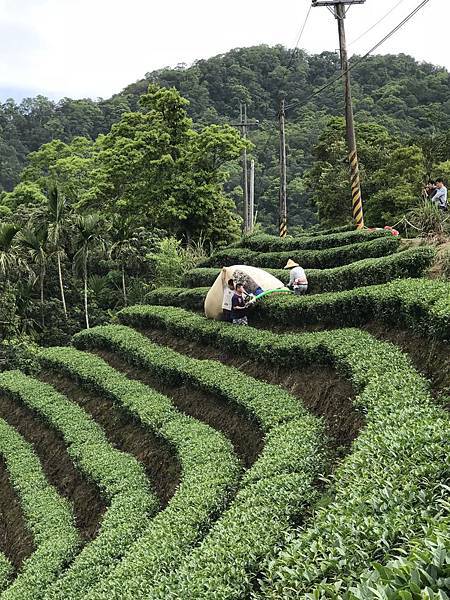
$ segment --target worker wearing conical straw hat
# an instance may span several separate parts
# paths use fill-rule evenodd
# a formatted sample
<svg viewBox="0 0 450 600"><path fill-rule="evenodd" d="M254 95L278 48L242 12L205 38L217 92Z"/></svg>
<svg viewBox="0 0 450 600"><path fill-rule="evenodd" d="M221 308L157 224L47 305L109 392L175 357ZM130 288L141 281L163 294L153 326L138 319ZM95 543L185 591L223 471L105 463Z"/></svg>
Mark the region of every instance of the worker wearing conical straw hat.
<svg viewBox="0 0 450 600"><path fill-rule="evenodd" d="M306 293L308 288L308 282L306 274L304 269L291 259L290 258L284 268L285 269L290 269L290 279L288 287L292 289L296 295L301 295Z"/></svg>

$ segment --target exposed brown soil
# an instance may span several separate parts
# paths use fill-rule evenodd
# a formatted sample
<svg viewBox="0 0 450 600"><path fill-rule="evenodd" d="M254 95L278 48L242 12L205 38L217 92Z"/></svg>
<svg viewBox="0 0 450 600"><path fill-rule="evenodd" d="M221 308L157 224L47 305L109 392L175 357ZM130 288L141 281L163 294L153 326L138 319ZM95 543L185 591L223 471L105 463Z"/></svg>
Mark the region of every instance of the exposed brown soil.
<svg viewBox="0 0 450 600"><path fill-rule="evenodd" d="M10 481L7 469L4 460L0 457L0 550L9 558L15 569L19 569L22 563L34 550L33 538L31 533L27 528L18 497Z"/></svg>
<svg viewBox="0 0 450 600"><path fill-rule="evenodd" d="M162 345L166 345L178 351L196 358L217 360L225 364L236 367L249 375L272 384L279 385L300 399L305 407L315 414L324 418L333 448L348 448L364 424L364 417L355 409L352 399L355 395L350 383L342 378L333 369L321 367L302 368L298 370L287 368L271 366L251 360L244 356L236 356L206 345L179 338L166 331L146 329L143 333L153 341Z"/></svg>
<svg viewBox="0 0 450 600"><path fill-rule="evenodd" d="M148 371L130 365L115 354L104 350L98 350L96 353L117 370L121 371L129 377L141 381L170 398L174 405L181 411L201 421L222 432L232 443L237 455L242 462L245 468L250 467L256 460L264 444L263 433L257 423L238 406L226 401L219 397L212 394L208 394L191 386L182 385L178 386L162 383Z"/></svg>
<svg viewBox="0 0 450 600"><path fill-rule="evenodd" d="M441 396L450 396L450 349L449 345L432 339L413 334L410 330L406 330L394 329L390 330L378 323L369 323L363 328L382 341L388 341L400 347L410 358L416 369L430 381L431 389L434 397L439 400Z"/></svg>
<svg viewBox="0 0 450 600"><path fill-rule="evenodd" d="M122 451L132 454L143 465L163 508L174 494L180 480L180 466L174 450L162 439L134 419L132 415L109 399L97 394L80 383L72 380L54 371L49 370L39 375L41 379L50 383L60 392L84 408L104 430L110 443Z"/></svg>
<svg viewBox="0 0 450 600"><path fill-rule="evenodd" d="M441 396L450 396L450 350L449 345L440 341L415 334L410 330L405 330L397 328L388 328L380 322L372 321L358 328L368 332L381 341L389 342L399 347L404 353L408 355L417 371L429 380L432 394L438 401ZM302 327L271 326L270 331L281 333L302 333L316 331L333 330L329 325L315 324ZM263 326L256 322L256 327ZM340 328L336 325L335 329Z"/></svg>
<svg viewBox="0 0 450 600"><path fill-rule="evenodd" d="M92 539L96 534L100 520L106 508L97 488L83 476L76 468L66 450L65 442L58 432L46 424L40 416L29 409L18 400L14 400L4 394L0 394L0 416L18 431L33 447L41 462L42 467L48 480L58 491L61 495L69 499L73 504L76 525L82 538L86 542Z"/></svg>

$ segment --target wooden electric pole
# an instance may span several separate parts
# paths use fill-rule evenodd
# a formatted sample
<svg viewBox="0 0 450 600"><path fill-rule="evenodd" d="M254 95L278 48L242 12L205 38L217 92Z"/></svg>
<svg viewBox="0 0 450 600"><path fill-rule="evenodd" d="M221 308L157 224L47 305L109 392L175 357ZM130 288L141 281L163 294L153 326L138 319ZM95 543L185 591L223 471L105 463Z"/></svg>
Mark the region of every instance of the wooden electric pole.
<svg viewBox="0 0 450 600"><path fill-rule="evenodd" d="M250 162L250 172L249 195L249 233L253 232L255 218L254 209L254 199L255 177L255 162L253 158Z"/></svg>
<svg viewBox="0 0 450 600"><path fill-rule="evenodd" d="M247 150L248 149L244 148L242 163L243 175L243 201L244 223L244 233L249 233L249 201L248 178L247 155ZM240 123L242 136L246 139L247 137L247 105L240 103Z"/></svg>
<svg viewBox="0 0 450 600"><path fill-rule="evenodd" d="M279 236L283 238L287 235L287 185L286 162L286 147L285 124L285 100L283 97L280 103L279 118L280 140L280 179L279 202Z"/></svg>
<svg viewBox="0 0 450 600"><path fill-rule="evenodd" d="M338 22L338 26L340 49L341 68L344 81L345 101L346 132L349 155L353 219L357 228L360 229L364 228L364 223L362 199L360 181L356 139L351 90L351 86L344 20L346 16L346 11L345 7L354 4L363 4L366 0L312 0L312 6L325 6L334 8L334 15Z"/></svg>
<svg viewBox="0 0 450 600"><path fill-rule="evenodd" d="M250 207L249 179L248 166L247 149L245 148L243 152L242 162L243 198L244 233L249 234L253 228L253 218ZM259 127L259 121L248 121L247 114L247 104L240 102L240 122L233 125L239 128L244 139L247 139L248 131L250 127Z"/></svg>

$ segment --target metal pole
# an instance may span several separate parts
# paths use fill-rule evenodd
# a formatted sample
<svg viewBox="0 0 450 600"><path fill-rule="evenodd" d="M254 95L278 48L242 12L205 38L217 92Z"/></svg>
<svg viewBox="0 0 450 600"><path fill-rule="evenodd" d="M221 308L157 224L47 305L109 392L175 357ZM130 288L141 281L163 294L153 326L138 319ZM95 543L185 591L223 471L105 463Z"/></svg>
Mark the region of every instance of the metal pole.
<svg viewBox="0 0 450 600"><path fill-rule="evenodd" d="M245 147L243 154L243 201L244 223L244 233L248 233L250 224L249 223L249 204L248 181L248 171L247 154L247 150ZM247 137L247 104L241 104L241 113L242 135L245 140Z"/></svg>
<svg viewBox="0 0 450 600"><path fill-rule="evenodd" d="M250 233L253 232L254 224L254 195L255 173L255 161L252 159L250 163L250 181L249 204L249 227Z"/></svg>
<svg viewBox="0 0 450 600"><path fill-rule="evenodd" d="M356 139L352 101L350 76L347 51L344 18L345 20L345 6L343 2L335 5L335 15L338 23L341 63L341 67L344 77L346 129L349 155L352 201L352 207L353 217L355 224L358 229L364 228L364 223L362 199L360 181Z"/></svg>
<svg viewBox="0 0 450 600"><path fill-rule="evenodd" d="M285 99L283 98L280 104L279 118L280 136L280 180L279 203L279 234L283 239L287 234L287 185L286 162L286 148L285 125Z"/></svg>

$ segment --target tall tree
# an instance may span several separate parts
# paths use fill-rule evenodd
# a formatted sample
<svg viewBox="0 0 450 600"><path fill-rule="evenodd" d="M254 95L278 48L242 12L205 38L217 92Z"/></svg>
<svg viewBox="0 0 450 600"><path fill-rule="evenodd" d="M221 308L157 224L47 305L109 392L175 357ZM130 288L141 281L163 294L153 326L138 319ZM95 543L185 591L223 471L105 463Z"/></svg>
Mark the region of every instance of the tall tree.
<svg viewBox="0 0 450 600"><path fill-rule="evenodd" d="M225 163L238 157L245 144L235 129L228 126L213 126L205 128L199 132L195 131L186 111L187 102L175 89L162 89L150 85L149 92L141 98L142 112L127 113L100 142L100 150L97 161L104 175L98 184L99 192L96 205L106 206L124 219L133 221L135 225L157 225L166 229L172 234L188 238L202 236L213 241L226 239L237 234L238 225L233 204L223 193L223 184L226 177L224 167Z"/></svg>
<svg viewBox="0 0 450 600"><path fill-rule="evenodd" d="M15 239L19 229L14 225L8 223L4 223L0 225L0 275L5 279L6 283L8 282L10 269L17 264L19 259L14 246Z"/></svg>
<svg viewBox="0 0 450 600"><path fill-rule="evenodd" d="M95 249L99 250L104 249L104 239L102 229L102 220L99 214L92 214L88 215L75 215L74 223L76 234L76 244L78 249L74 256L74 268L76 272L82 275L84 287L84 307L86 328L90 329L88 306L88 263L91 252Z"/></svg>
<svg viewBox="0 0 450 600"><path fill-rule="evenodd" d="M41 325L44 329L45 324L44 315L44 285L47 267L47 262L49 254L49 247L48 230L46 225L33 228L29 225L20 231L18 237L19 244L25 249L32 262L37 265L39 272L39 285L40 293L41 315Z"/></svg>
<svg viewBox="0 0 450 600"><path fill-rule="evenodd" d="M64 250L63 237L66 219L66 200L64 194L59 191L55 184L50 190L48 194L47 201L49 228L49 240L55 250L57 259L58 275L61 298L65 317L67 321L68 316L64 289L61 260Z"/></svg>

